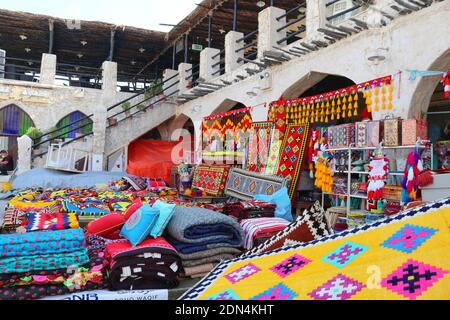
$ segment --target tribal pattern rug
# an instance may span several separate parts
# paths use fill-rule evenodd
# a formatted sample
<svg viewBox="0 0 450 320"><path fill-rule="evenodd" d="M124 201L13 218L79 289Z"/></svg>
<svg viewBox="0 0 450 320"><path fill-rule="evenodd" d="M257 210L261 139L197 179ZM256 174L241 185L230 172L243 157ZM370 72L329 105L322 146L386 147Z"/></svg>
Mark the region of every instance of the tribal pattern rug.
<svg viewBox="0 0 450 320"><path fill-rule="evenodd" d="M270 252L237 258L220 264L206 277L193 288L186 292L181 299L190 300L272 300L345 300L349 299L362 300L450 300L450 259L448 255L450 248L450 197L440 201L412 209L367 225L307 243L278 249Z"/></svg>
<svg viewBox="0 0 450 320"><path fill-rule="evenodd" d="M281 148L281 152L277 167L277 176L287 178L291 181L289 191L289 195L292 201L295 202L295 195L297 190L304 164L306 148L309 136L309 124L303 125L297 125L289 124L287 127L283 142Z"/></svg>
<svg viewBox="0 0 450 320"><path fill-rule="evenodd" d="M232 168L229 175L225 190L225 195L228 196L233 197L239 200L253 200L253 196L257 194L271 195L289 184L289 180L288 179L272 176L268 176L258 173L235 168Z"/></svg>
<svg viewBox="0 0 450 320"><path fill-rule="evenodd" d="M192 187L197 188L202 188L208 195L218 197L223 196L224 191L226 182L228 178L230 168L229 166L221 165L207 166L209 165L201 165L196 167L194 171L192 183Z"/></svg>
<svg viewBox="0 0 450 320"><path fill-rule="evenodd" d="M271 133L274 127L274 122L257 122L253 124L252 128L250 131L249 144L247 162L247 170L254 172L264 172L267 165L269 150L270 143Z"/></svg>

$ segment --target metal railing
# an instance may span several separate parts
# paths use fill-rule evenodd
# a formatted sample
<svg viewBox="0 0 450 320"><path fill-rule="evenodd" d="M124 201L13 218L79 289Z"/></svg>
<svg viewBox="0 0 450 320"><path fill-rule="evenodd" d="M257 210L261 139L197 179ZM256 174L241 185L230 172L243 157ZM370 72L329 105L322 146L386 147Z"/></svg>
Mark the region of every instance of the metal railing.
<svg viewBox="0 0 450 320"><path fill-rule="evenodd" d="M145 112L149 108L158 103L179 92L176 90L167 95L163 95L165 91L179 84L180 81L178 80L165 87L163 85L179 76L178 73L163 81L156 83L152 86L148 87L125 99L107 108L107 112L122 106L123 110L117 112L107 118L109 123L108 128L115 125L110 120L119 116L125 113L127 115L116 121L116 123L126 120L141 112ZM87 127L90 126L89 130L77 137L64 142L63 146L87 137L93 134L92 125L92 119L95 114L91 114L67 125L59 127L54 130L45 133L33 140L33 149L37 149L47 143L50 143L55 140L66 138L69 133L78 132ZM145 98L124 109L123 105L140 96ZM42 153L32 156L33 159L44 155L49 151L43 151ZM149 91L149 89L158 89L156 93L152 92L151 96L146 95ZM151 101L148 105L144 105L147 101ZM133 109L138 111L130 113ZM156 101L152 101L157 97Z"/></svg>

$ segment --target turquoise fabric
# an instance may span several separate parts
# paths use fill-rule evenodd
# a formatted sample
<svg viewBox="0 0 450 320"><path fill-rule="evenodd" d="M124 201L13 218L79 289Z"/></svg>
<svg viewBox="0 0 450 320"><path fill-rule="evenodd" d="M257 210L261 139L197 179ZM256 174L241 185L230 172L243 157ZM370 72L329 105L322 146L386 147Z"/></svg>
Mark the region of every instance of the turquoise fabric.
<svg viewBox="0 0 450 320"><path fill-rule="evenodd" d="M127 221L123 227L120 234L121 236L126 238L129 240L133 247L138 245L144 241L149 235L157 220L159 216L159 210L151 207L146 203L131 216Z"/></svg>
<svg viewBox="0 0 450 320"><path fill-rule="evenodd" d="M164 230L170 221L174 214L176 205L174 204L169 204L159 200L154 203L152 207L155 209L159 210L159 216L154 226L151 231L150 235L155 239L163 235Z"/></svg>
<svg viewBox="0 0 450 320"><path fill-rule="evenodd" d="M86 247L74 252L28 256L10 257L0 259L0 271L2 274L13 273L23 273L32 271L53 270L63 269L71 267L79 267L89 262L89 257Z"/></svg>
<svg viewBox="0 0 450 320"><path fill-rule="evenodd" d="M287 187L283 187L283 188L271 195L255 195L253 199L272 203L276 205L275 216L286 220L292 222L293 220L292 212L291 201L289 197Z"/></svg>

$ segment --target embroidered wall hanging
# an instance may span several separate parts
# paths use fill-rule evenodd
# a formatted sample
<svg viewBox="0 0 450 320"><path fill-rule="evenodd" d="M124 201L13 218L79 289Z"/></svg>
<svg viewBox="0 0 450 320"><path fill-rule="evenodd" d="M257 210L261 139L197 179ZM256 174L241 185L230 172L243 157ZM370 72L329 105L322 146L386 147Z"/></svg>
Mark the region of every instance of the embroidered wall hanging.
<svg viewBox="0 0 450 320"><path fill-rule="evenodd" d="M304 164L306 148L309 136L309 124L305 125L294 125L290 124L287 127L283 142L281 148L281 152L277 167L277 176L289 179L291 182L289 190L289 195L292 201L294 201Z"/></svg>
<svg viewBox="0 0 450 320"><path fill-rule="evenodd" d="M250 131L249 144L247 162L247 170L255 172L263 172L267 166L268 159L271 134L274 127L274 123L270 122L258 122L253 124L252 128Z"/></svg>

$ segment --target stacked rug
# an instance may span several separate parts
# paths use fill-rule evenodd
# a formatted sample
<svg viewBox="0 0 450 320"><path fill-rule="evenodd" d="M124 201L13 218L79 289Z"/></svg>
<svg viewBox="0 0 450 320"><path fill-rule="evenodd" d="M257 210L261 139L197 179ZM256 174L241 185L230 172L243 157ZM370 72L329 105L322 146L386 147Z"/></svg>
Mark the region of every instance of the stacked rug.
<svg viewBox="0 0 450 320"><path fill-rule="evenodd" d="M232 258L241 253L240 249L243 243L243 231L238 222L234 219L223 214L203 208L176 208L174 215L167 227L165 237L175 248L178 252L182 260L183 268L198 267L196 271L188 270L198 275L202 274L211 263L215 263Z"/></svg>
<svg viewBox="0 0 450 320"><path fill-rule="evenodd" d="M272 218L262 218L246 219L241 221L241 225L244 231L245 237L244 245L245 249L250 250L264 242L273 236L287 227L291 223L283 218L274 217Z"/></svg>
<svg viewBox="0 0 450 320"><path fill-rule="evenodd" d="M331 235L310 242L295 245L260 254L255 254L224 262L216 267L211 273L186 293L181 299L224 300L397 300L450 300L450 260L448 254L450 247L450 231L449 227L450 209L450 197L441 201L408 210L387 218L354 229Z"/></svg>
<svg viewBox="0 0 450 320"><path fill-rule="evenodd" d="M87 246L82 229L67 230L29 233L22 235L0 235L0 300L23 300L38 299L50 296L66 294L71 292L106 288L107 284L105 274L106 263L102 249L92 243Z"/></svg>
<svg viewBox="0 0 450 320"><path fill-rule="evenodd" d="M128 240L122 240L112 241L106 244L106 253L110 261L109 283L112 290L135 290L158 289L166 289L178 286L178 275L182 269L181 260L175 249L164 239L160 237L156 239L147 239L133 248Z"/></svg>
<svg viewBox="0 0 450 320"><path fill-rule="evenodd" d="M262 201L254 200L248 201L242 201L226 203L223 209L223 213L229 216L236 218L239 222L244 219L248 219L266 217L274 217L276 206L275 204Z"/></svg>

